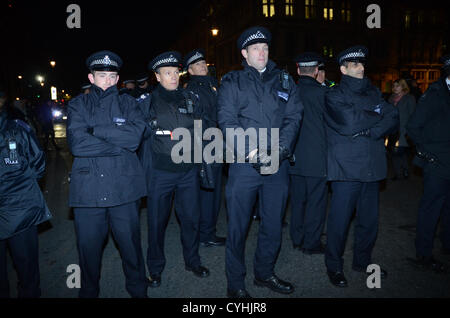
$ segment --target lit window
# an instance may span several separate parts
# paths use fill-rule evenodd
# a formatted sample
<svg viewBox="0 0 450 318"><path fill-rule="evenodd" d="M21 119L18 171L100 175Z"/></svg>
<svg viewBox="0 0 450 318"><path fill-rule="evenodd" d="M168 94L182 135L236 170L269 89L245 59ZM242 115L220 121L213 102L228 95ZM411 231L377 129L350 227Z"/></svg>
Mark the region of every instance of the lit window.
<svg viewBox="0 0 450 318"><path fill-rule="evenodd" d="M341 21L349 23L351 20L350 0L344 0L341 5Z"/></svg>
<svg viewBox="0 0 450 318"><path fill-rule="evenodd" d="M293 0L285 0L285 10L286 12L285 11L286 16L293 16Z"/></svg>
<svg viewBox="0 0 450 318"><path fill-rule="evenodd" d="M410 11L407 11L405 15L404 21L405 23L405 28L408 29L410 28L411 22L411 15Z"/></svg>
<svg viewBox="0 0 450 318"><path fill-rule="evenodd" d="M306 19L315 18L316 16L316 0L305 0L305 17Z"/></svg>
<svg viewBox="0 0 450 318"><path fill-rule="evenodd" d="M333 1L329 0L331 1L325 1L324 4L323 12L323 16L325 20L333 20Z"/></svg>
<svg viewBox="0 0 450 318"><path fill-rule="evenodd" d="M275 15L275 8L274 1L276 0L262 0L262 4L263 14L264 17L271 17Z"/></svg>

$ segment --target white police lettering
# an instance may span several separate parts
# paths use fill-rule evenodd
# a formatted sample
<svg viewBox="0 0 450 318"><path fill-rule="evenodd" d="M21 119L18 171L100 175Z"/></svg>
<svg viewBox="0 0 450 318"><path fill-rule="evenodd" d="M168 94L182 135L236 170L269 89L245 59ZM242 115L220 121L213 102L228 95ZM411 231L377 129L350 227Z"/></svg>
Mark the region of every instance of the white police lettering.
<svg viewBox="0 0 450 318"><path fill-rule="evenodd" d="M244 48L248 42L256 39L266 39L266 38L263 33L262 34L259 30L254 34L253 34L250 36L243 42L242 47Z"/></svg>
<svg viewBox="0 0 450 318"><path fill-rule="evenodd" d="M90 66L97 65L111 65L117 67L118 67L118 63L115 61L110 59L108 55L107 55L102 59L98 59L91 62Z"/></svg>
<svg viewBox="0 0 450 318"><path fill-rule="evenodd" d="M178 60L174 57L172 55L168 58L157 61L153 66L153 70L154 69L158 66L165 63L178 63Z"/></svg>
<svg viewBox="0 0 450 318"><path fill-rule="evenodd" d="M289 94L285 92L278 91L277 93L279 97L283 99L287 102L289 98Z"/></svg>
<svg viewBox="0 0 450 318"><path fill-rule="evenodd" d="M301 62L297 64L301 67L307 67L314 66L318 65L318 61L311 61L309 62Z"/></svg>
<svg viewBox="0 0 450 318"><path fill-rule="evenodd" d="M192 303L192 302L188 302L190 303L188 304L183 305L182 310L183 313L209 313L209 315L213 316L216 310L217 306L218 305L198 305Z"/></svg>
<svg viewBox="0 0 450 318"><path fill-rule="evenodd" d="M341 62L346 59L353 58L361 57L365 57L365 54L360 50L357 52L352 52L345 55L340 58L340 62Z"/></svg>
<svg viewBox="0 0 450 318"><path fill-rule="evenodd" d="M8 165L14 165L19 164L19 163L17 159L16 160L12 160L9 158L4 158L5 164Z"/></svg>
<svg viewBox="0 0 450 318"><path fill-rule="evenodd" d="M191 64L194 60L199 59L204 57L200 52L196 52L196 54L189 59L186 64L188 65Z"/></svg>

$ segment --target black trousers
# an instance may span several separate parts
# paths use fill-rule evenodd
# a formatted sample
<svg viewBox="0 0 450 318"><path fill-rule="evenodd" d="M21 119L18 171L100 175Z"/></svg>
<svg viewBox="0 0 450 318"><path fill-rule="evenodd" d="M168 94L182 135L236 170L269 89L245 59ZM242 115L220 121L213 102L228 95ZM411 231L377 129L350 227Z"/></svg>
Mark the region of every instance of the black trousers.
<svg viewBox="0 0 450 318"><path fill-rule="evenodd" d="M282 231L282 222L285 210L289 189L288 162L284 162L276 174L262 176L249 164L231 164L229 170L229 176L226 188L226 194L228 218L228 230L226 248L226 273L229 290L245 289L246 266L245 261L245 246L246 236L252 216L255 203L258 196L260 219L257 247L254 259L254 276L260 279L266 279L274 275L274 268L281 245Z"/></svg>
<svg viewBox="0 0 450 318"><path fill-rule="evenodd" d="M0 298L10 298L7 268L7 246L9 248L15 268L16 268L18 277L18 298L37 298L41 296L40 283L40 278L38 254L38 239L37 226L33 226L28 229L5 240L0 240Z"/></svg>
<svg viewBox="0 0 450 318"><path fill-rule="evenodd" d="M341 182L335 181L331 182L332 192L330 210L328 215L327 228L327 244L325 256L325 260L327 269L332 272L343 271L343 256L349 225L353 214L356 208L356 222L354 230L354 236L353 267L365 270L371 262L371 255L376 240L378 229L379 195L379 182Z"/></svg>
<svg viewBox="0 0 450 318"><path fill-rule="evenodd" d="M156 169L152 171L148 196L147 206L148 210L148 241L147 264L150 274L162 274L166 261L164 250L165 233L169 218L172 204L172 199L174 196L175 210L180 221L181 233L181 240L183 248L183 254L186 266L192 267L196 267L201 264L198 250L199 248L199 219L200 215L199 202L199 175L198 168L196 166L187 172L183 172L177 173L164 171Z"/></svg>
<svg viewBox="0 0 450 318"><path fill-rule="evenodd" d="M201 209L199 230L200 232L200 242L206 242L213 239L216 234L216 225L221 205L222 189L222 165L218 165L212 167L215 183L215 188L210 190L206 189L200 189L200 195Z"/></svg>
<svg viewBox="0 0 450 318"><path fill-rule="evenodd" d="M328 190L326 177L321 178L317 177L308 177L297 175L290 175L291 220L290 225L290 234L293 244L298 245L303 245L303 248L310 249L314 249L319 247L321 243L320 238L325 224L326 216Z"/></svg>
<svg viewBox="0 0 450 318"><path fill-rule="evenodd" d="M81 274L81 288L79 293L79 297L84 298L96 298L99 294L99 284L101 269L101 261L104 247L110 228L118 246L122 260L123 268L126 279L126 288L128 292L132 297L141 298L146 297L148 282L145 273L145 264L142 252L140 230L138 206L137 202L133 202L118 206L105 208L74 208L74 217Z"/></svg>
<svg viewBox="0 0 450 318"><path fill-rule="evenodd" d="M441 239L443 247L450 250L450 180L424 172L424 192L419 207L416 230L417 229L415 244L417 256L430 257L432 256L433 243L439 219L441 220Z"/></svg>

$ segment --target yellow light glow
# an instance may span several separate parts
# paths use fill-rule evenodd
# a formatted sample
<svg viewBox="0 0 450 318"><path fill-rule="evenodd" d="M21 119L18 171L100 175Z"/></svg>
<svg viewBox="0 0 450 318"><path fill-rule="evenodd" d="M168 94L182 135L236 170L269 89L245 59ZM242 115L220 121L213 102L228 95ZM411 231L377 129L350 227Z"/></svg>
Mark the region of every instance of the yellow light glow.
<svg viewBox="0 0 450 318"><path fill-rule="evenodd" d="M50 61L50 65L53 67L55 67L56 63L55 61Z"/></svg>
<svg viewBox="0 0 450 318"><path fill-rule="evenodd" d="M22 79L22 76L20 75L18 75L18 79Z"/></svg>
<svg viewBox="0 0 450 318"><path fill-rule="evenodd" d="M211 32L213 36L217 36L219 32L220 31L216 28L213 28L211 31Z"/></svg>

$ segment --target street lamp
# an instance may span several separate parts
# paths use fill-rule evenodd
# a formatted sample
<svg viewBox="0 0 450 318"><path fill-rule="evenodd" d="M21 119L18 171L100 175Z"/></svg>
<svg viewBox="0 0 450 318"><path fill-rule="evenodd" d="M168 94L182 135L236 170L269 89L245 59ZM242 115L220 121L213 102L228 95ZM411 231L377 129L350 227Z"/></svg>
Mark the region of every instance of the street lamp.
<svg viewBox="0 0 450 318"><path fill-rule="evenodd" d="M37 75L36 78L37 81L41 83L45 80L44 79L41 75Z"/></svg>
<svg viewBox="0 0 450 318"><path fill-rule="evenodd" d="M52 68L54 68L56 64L56 62L52 60L51 62L50 60L50 64Z"/></svg>
<svg viewBox="0 0 450 318"><path fill-rule="evenodd" d="M18 75L18 79L22 79L22 76L20 75Z"/></svg>
<svg viewBox="0 0 450 318"><path fill-rule="evenodd" d="M213 37L214 35L214 37L218 35L219 31L217 28L212 28L211 31Z"/></svg>

